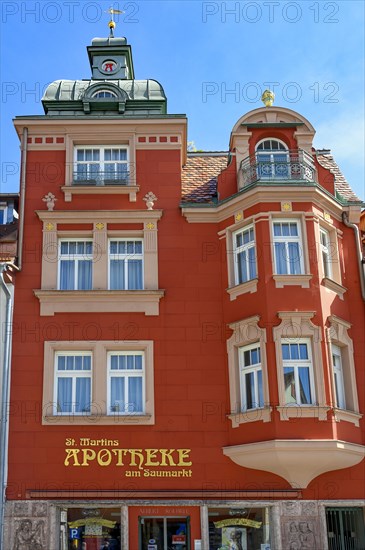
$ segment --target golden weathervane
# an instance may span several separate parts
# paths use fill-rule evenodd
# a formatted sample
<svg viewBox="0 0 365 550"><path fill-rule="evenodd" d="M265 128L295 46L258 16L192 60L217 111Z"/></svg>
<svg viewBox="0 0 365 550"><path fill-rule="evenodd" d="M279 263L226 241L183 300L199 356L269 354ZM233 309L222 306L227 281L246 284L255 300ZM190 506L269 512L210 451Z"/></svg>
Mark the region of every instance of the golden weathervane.
<svg viewBox="0 0 365 550"><path fill-rule="evenodd" d="M104 13L109 13L111 16L111 18L108 24L110 31L110 38L114 38L114 30L116 26L116 24L114 20L114 15L118 14L123 14L124 12L120 10L111 7Z"/></svg>

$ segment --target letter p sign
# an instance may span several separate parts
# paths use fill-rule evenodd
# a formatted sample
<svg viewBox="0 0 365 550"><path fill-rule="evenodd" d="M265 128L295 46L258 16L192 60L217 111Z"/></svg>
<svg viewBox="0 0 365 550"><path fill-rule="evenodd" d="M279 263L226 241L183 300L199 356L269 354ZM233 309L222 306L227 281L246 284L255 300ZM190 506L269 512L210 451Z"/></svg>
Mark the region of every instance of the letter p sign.
<svg viewBox="0 0 365 550"><path fill-rule="evenodd" d="M72 540L73 539L79 539L79 530L76 528L71 528L70 531L70 537L68 537Z"/></svg>

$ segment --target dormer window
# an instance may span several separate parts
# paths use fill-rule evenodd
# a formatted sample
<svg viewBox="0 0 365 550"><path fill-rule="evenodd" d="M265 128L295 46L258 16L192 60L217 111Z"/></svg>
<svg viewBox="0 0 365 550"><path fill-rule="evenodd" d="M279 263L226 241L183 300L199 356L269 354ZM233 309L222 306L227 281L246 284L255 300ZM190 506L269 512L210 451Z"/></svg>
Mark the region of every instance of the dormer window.
<svg viewBox="0 0 365 550"><path fill-rule="evenodd" d="M117 96L113 91L107 90L100 90L95 93L92 96L93 99L107 99L116 98Z"/></svg>
<svg viewBox="0 0 365 550"><path fill-rule="evenodd" d="M256 159L258 167L258 171L260 179L276 180L281 179L288 179L290 176L290 166L289 151L284 143L275 139L265 139L258 144L256 148Z"/></svg>

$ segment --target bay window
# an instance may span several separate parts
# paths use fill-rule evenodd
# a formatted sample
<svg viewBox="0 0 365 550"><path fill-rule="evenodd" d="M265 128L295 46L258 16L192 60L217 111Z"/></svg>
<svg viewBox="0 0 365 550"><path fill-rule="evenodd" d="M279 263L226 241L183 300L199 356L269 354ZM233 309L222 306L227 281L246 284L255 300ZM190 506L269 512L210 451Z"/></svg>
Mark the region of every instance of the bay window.
<svg viewBox="0 0 365 550"><path fill-rule="evenodd" d="M235 272L235 281L236 285L243 283L256 278L257 274L256 269L256 254L254 230L253 226L249 226L233 234L234 268Z"/></svg>
<svg viewBox="0 0 365 550"><path fill-rule="evenodd" d="M329 234L327 230L320 228L320 246L322 259L322 263L324 276L331 279L332 277L332 268L331 247L331 243Z"/></svg>
<svg viewBox="0 0 365 550"><path fill-rule="evenodd" d="M333 375L334 379L335 399L335 403L336 407L342 409L346 409L345 390L342 362L341 347L332 344L332 355Z"/></svg>
<svg viewBox="0 0 365 550"><path fill-rule="evenodd" d="M264 407L263 388L262 378L261 355L259 342L251 345L239 348L239 361L240 371L241 393L241 405L242 411Z"/></svg>
<svg viewBox="0 0 365 550"><path fill-rule="evenodd" d="M279 275L299 275L304 273L304 268L302 242L300 231L300 224L299 220L291 219L286 220L273 220L273 236L274 258L275 273Z"/></svg>
<svg viewBox="0 0 365 550"><path fill-rule="evenodd" d="M311 354L311 345L309 340L302 339L293 341L289 340L283 341L281 345L283 366L285 396L286 404L295 403L299 405L310 405L315 403L315 397L313 375L313 370Z"/></svg>

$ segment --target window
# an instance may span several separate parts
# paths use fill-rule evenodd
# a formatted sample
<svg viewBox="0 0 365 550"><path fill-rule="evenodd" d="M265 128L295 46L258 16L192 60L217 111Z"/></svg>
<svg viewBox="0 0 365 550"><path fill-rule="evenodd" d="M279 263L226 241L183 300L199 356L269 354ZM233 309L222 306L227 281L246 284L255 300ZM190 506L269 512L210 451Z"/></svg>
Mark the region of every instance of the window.
<svg viewBox="0 0 365 550"><path fill-rule="evenodd" d="M128 148L117 146L94 147L96 146L80 146L76 148L75 153L74 183L84 183L101 185L110 184L127 184L129 179L128 164Z"/></svg>
<svg viewBox="0 0 365 550"><path fill-rule="evenodd" d="M129 414L140 413L144 413L144 355L140 352L112 352L108 354L109 399L108 406L108 413Z"/></svg>
<svg viewBox="0 0 365 550"><path fill-rule="evenodd" d="M286 404L295 403L299 405L309 405L315 403L315 396L313 378L311 353L309 340L300 340L292 341L288 340L286 343L282 343L282 354L285 392L285 398Z"/></svg>
<svg viewBox="0 0 365 550"><path fill-rule="evenodd" d="M112 290L124 290L122 289L134 290L143 289L143 241L140 239L136 240L128 239L122 239L114 240L114 239L109 242L109 288Z"/></svg>
<svg viewBox="0 0 365 550"><path fill-rule="evenodd" d="M331 244L329 234L324 228L320 228L320 244L322 257L322 261L324 276L328 278L332 278L332 263Z"/></svg>
<svg viewBox="0 0 365 550"><path fill-rule="evenodd" d="M248 227L233 234L234 257L235 279L235 284L240 284L256 278L256 260L255 239L253 226Z"/></svg>
<svg viewBox="0 0 365 550"><path fill-rule="evenodd" d="M41 288L33 290L40 303L40 315L51 316L59 312L110 313L132 312L155 316L159 314L159 303L165 292L158 287L158 222L163 214L161 210L118 210L100 211L96 212L89 210L42 211L36 212L43 223L43 247L41 281ZM137 226L133 229L128 228L128 223Z"/></svg>
<svg viewBox="0 0 365 550"><path fill-rule="evenodd" d="M354 357L353 342L348 333L351 328L351 324L344 320L334 315L328 318L330 325L326 330L328 342L328 355L332 373L332 397L335 416L336 421L345 421L352 422L355 426L359 427L359 421L362 417L359 410L355 364Z"/></svg>
<svg viewBox="0 0 365 550"><path fill-rule="evenodd" d="M69 424L90 425L91 423L103 425L112 424L154 424L154 395L153 342L140 340L127 342L98 340L94 342L84 341L56 341L44 343L43 404L43 423L63 425Z"/></svg>
<svg viewBox="0 0 365 550"><path fill-rule="evenodd" d="M58 288L61 290L92 290L92 274L93 252L93 242L90 240L79 240L65 241L61 240L59 244L59 283Z"/></svg>
<svg viewBox="0 0 365 550"><path fill-rule="evenodd" d="M56 409L54 414L80 414L90 412L91 394L91 353L81 352L76 354L64 352L55 353L55 367L56 371L55 380L55 394L54 403L56 403Z"/></svg>
<svg viewBox="0 0 365 550"><path fill-rule="evenodd" d="M304 273L302 250L299 221L295 220L287 220L285 221L279 220L273 222L274 256L275 273L279 275L298 275Z"/></svg>
<svg viewBox="0 0 365 550"><path fill-rule="evenodd" d="M98 98L102 99L107 98L115 98L118 96L115 94L116 93L109 90L99 90L92 95L92 98Z"/></svg>
<svg viewBox="0 0 365 550"><path fill-rule="evenodd" d="M267 371L266 348L266 330L258 326L260 316L254 316L228 325L233 332L232 336L228 339L227 344L231 411L228 417L231 421L234 428L243 423L258 421L268 422L271 418L271 412Z"/></svg>
<svg viewBox="0 0 365 550"><path fill-rule="evenodd" d="M344 379L343 375L342 362L341 350L337 345L332 345L332 354L333 374L334 378L335 400L335 406L341 409L346 409L346 405L344 387Z"/></svg>
<svg viewBox="0 0 365 550"><path fill-rule="evenodd" d="M256 157L258 173L260 179L267 179L271 180L284 179L288 179L290 175L289 153L284 143L274 139L266 139L257 145L256 150Z"/></svg>
<svg viewBox="0 0 365 550"><path fill-rule="evenodd" d="M252 345L239 348L240 379L241 383L241 403L243 411L263 407L264 405L262 378L261 359L260 344L254 344Z"/></svg>
<svg viewBox="0 0 365 550"><path fill-rule="evenodd" d="M7 207L0 206L0 224L6 224L7 222Z"/></svg>
<svg viewBox="0 0 365 550"><path fill-rule="evenodd" d="M322 421L327 420L327 414L331 407L327 405L325 389L321 347L322 335L321 327L313 324L311 320L316 314L312 311L282 311L277 314L282 323L273 328L273 337L275 344L279 402L277 409L280 415L280 419L285 421L291 418L317 418Z"/></svg>

